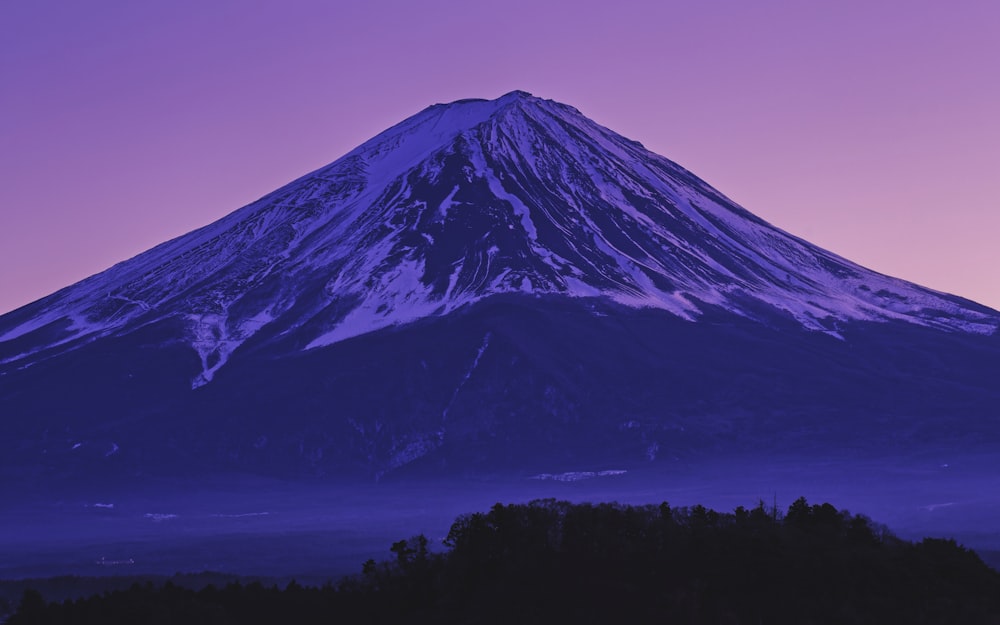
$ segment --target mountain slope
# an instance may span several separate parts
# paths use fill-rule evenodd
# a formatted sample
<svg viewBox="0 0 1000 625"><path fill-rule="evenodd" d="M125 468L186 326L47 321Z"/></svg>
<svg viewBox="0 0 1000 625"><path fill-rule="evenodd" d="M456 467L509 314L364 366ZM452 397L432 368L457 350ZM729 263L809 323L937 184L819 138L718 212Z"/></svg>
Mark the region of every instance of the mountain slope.
<svg viewBox="0 0 1000 625"><path fill-rule="evenodd" d="M826 435L850 445L864 422L873 440L890 441L899 431L936 432L961 439L968 430L949 411L957 406L978 419L997 416L997 336L1000 314L976 303L872 272L771 226L740 207L683 168L589 120L570 107L515 91L493 101L469 100L430 107L381 134L334 162L195 232L180 237L0 318L0 407L18 433L17 462L72 467L89 447L95 463L127 456L131 468L200 463L274 472L351 470L378 475L433 457L462 466L526 466L548 451L572 458L656 459L668 447L672 453L773 440L784 446ZM907 417L929 420L901 426Z"/></svg>

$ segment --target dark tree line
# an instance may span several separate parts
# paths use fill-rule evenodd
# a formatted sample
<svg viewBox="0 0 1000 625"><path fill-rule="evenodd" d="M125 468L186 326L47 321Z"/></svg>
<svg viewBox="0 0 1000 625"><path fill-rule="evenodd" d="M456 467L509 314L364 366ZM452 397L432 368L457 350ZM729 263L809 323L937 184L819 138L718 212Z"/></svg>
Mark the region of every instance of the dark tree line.
<svg viewBox="0 0 1000 625"><path fill-rule="evenodd" d="M515 505L497 504L488 512L460 516L450 529L443 552L434 553L423 535L393 543L389 561L365 563L360 574L316 589L291 583L284 589L256 584L232 584L195 591L172 585L140 585L79 600L47 604L38 593L26 593L10 625L37 623L175 623L194 624L313 623L590 623L851 624L1000 623L1000 575L952 540L925 539L917 544L901 540L867 518L799 499L783 514L764 505L722 514L704 507L630 506L615 504L572 504L550 499Z"/></svg>

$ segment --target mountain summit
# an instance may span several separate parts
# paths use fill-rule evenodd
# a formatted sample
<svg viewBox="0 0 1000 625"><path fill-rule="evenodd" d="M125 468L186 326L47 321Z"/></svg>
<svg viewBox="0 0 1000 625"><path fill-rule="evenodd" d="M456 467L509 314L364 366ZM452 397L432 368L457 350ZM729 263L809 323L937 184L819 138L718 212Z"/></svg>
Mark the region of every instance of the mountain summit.
<svg viewBox="0 0 1000 625"><path fill-rule="evenodd" d="M740 207L687 170L592 121L570 106L515 91L494 100L463 100L429 107L321 168L206 227L180 237L0 318L0 399L7 415L43 416L75 439L100 438L104 449L119 449L111 423L129 423L168 413L202 414L216 429L237 411L246 422L268 422L247 441L209 444L208 455L245 459L281 440L313 465L360 457L379 474L442 448L459 409L474 421L490 410L462 400L488 347L503 354L479 389L478 402L500 394L512 401L511 384L531 371L520 410L541 406L560 423L578 423L588 411L574 391L588 376L564 345L588 341L594 354L625 366L642 360L648 373L678 368L677 336L703 335L699 350L780 331L825 351L841 353L854 327L880 337L879 328L909 337L980 337L988 343L1000 324L1000 314L981 305L870 271L776 228ZM634 423L647 457L662 445L654 432L678 427L675 417L690 396L677 403L646 385L612 390L599 404L616 407L615 423ZM90 388L67 406L37 389L62 385ZM578 335L563 335L556 346L546 323L576 320ZM398 389L391 406L357 389ZM283 433L272 420L293 412L303 423ZM707 333L706 324L739 327L739 339ZM642 338L614 334L633 322L646 330ZM290 370L317 385L302 389L287 377ZM456 428L479 441L489 427ZM311 452L306 432L324 432ZM715 405L713 390L703 389L702 404ZM235 408L248 392L260 401ZM190 422L179 438L199 437ZM234 370L222 386L214 382L231 366ZM754 359L745 348L730 362ZM450 332L465 323L470 336ZM344 373L359 365L368 373ZM71 416L82 406L89 417ZM501 316L495 306L514 307ZM809 404L824 403L812 392Z"/></svg>

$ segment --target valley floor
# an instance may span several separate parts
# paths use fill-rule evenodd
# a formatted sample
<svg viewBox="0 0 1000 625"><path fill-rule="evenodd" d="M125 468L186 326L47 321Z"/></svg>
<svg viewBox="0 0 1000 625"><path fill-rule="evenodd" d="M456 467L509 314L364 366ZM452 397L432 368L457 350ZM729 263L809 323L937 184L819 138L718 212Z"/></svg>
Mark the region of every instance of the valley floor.
<svg viewBox="0 0 1000 625"><path fill-rule="evenodd" d="M867 516L890 527L902 538L945 537L979 551L986 561L1000 568L1000 470L994 457L941 457L915 458L802 460L768 464L735 458L725 463L647 465L643 467L558 467L519 478L433 480L399 479L364 485L324 482L294 483L243 477L191 484L162 481L105 489L95 485L86 492L38 489L30 493L6 491L0 525L0 580L62 576L163 575L208 571L247 576L288 577L318 583L357 571L364 560L385 558L392 541L422 532L438 545L458 514L487 509L497 502L524 502L545 497L571 501L612 501L635 504L668 502L674 506L702 504L724 512L763 501L783 508L801 495Z"/></svg>

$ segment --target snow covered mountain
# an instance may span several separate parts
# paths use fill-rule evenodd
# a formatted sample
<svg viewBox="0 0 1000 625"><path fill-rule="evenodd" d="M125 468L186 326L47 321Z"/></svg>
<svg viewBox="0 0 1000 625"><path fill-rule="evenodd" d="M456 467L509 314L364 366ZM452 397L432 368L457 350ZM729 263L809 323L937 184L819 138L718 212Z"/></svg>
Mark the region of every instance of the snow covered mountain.
<svg viewBox="0 0 1000 625"><path fill-rule="evenodd" d="M514 292L609 298L628 306L660 308L695 322L708 304L751 318L765 308L789 315L805 328L837 334L838 324L846 320L899 321L989 335L1000 323L994 311L870 271L785 233L752 216L683 168L592 122L571 107L515 91L494 101L470 100L431 107L383 133L343 157L211 225L163 245L34 304L3 320L0 341L7 342L43 330L53 338L33 343L28 351L5 356L4 364L27 364L47 353L172 317L183 323L186 339L203 363L194 385L207 383L238 346L266 325L277 323L284 333L308 326L306 349L330 344L377 329L451 311L494 294Z"/></svg>
<svg viewBox="0 0 1000 625"><path fill-rule="evenodd" d="M435 384L395 379L400 337L436 337L430 350L461 350L462 340L445 332L493 306L513 306L524 319L546 309L554 318L584 318L590 326L565 344L586 340L601 355L611 350L594 332L614 320L654 319L672 338L722 323L739 326L741 336L780 331L837 353L852 341L849 328L881 328L910 338L952 336L945 341L995 346L1000 313L975 303L873 272L797 238L755 217L682 167L597 124L569 106L515 91L495 100L467 100L431 106L338 159L210 225L166 243L0 318L0 401L9 420L43 414L72 437L102 438L102 449L119 449L111 423L128 423L150 413L148 402L206 416L233 409L252 378L271 390L266 401L240 407L243 415L281 408L331 421L315 404L355 405L360 414L382 400L359 396L348 402L336 383L302 374L327 390L301 389L275 370L260 378L265 363L314 363L335 378L359 360L358 346L386 342L370 376L405 384ZM343 416L337 423L360 442L341 454L358 454L368 444L367 462L383 473L441 448L449 422L492 340L502 341L504 333L487 324L472 332L459 360L439 365L451 375L436 394L404 393L396 407L379 407L380 417ZM566 423L579 421L582 409L569 390L549 380L524 406L539 401ZM61 385L83 366L91 392L68 407L43 397L43 388ZM123 380L134 380L140 366L131 353L156 364L156 382L127 400L109 397ZM539 375L578 376L581 360L538 364ZM543 341L549 331L517 344L508 333L509 367L525 356L524 342ZM385 425L425 409L434 419L401 428ZM656 395L638 413L671 413L670 400ZM492 391L510 395L511 376L495 370ZM631 387L608 395L634 403L642 393ZM251 437L260 450L278 435L273 429ZM69 416L81 407L90 413L108 411L107 420ZM650 330L636 347L646 350L661 330ZM330 453L335 443L306 452L304 442L299 455ZM388 450L371 450L378 436L389 436ZM674 367L666 350L651 367ZM231 366L235 369L226 385L213 382ZM637 358L626 350L616 356L625 364ZM427 370L428 355L410 354ZM718 342L705 337L702 349Z"/></svg>

